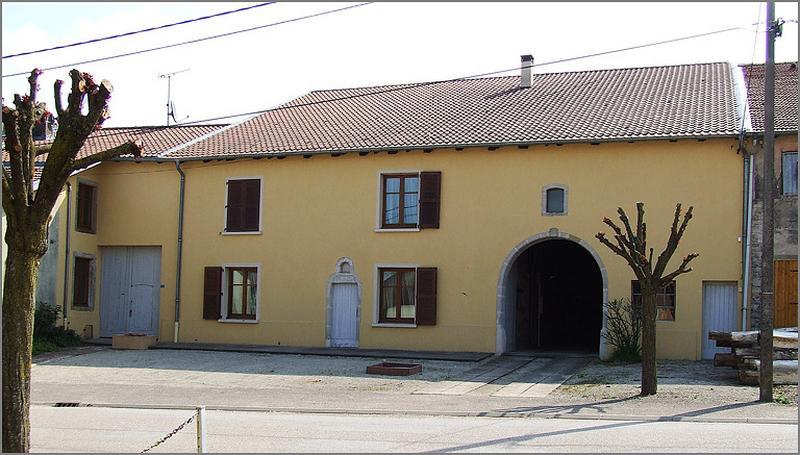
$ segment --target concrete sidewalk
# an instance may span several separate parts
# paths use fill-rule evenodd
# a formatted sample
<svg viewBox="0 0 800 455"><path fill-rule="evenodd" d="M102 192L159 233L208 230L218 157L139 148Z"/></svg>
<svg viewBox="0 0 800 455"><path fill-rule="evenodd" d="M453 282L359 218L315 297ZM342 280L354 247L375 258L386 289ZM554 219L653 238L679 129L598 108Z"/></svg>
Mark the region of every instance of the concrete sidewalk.
<svg viewBox="0 0 800 455"><path fill-rule="evenodd" d="M122 390L118 387L95 387L90 391L80 386L60 385L57 389L34 383L32 404L50 406L60 403L77 403L81 406L152 409L192 409L199 404L215 410L364 415L393 415L552 418L596 420L669 421L729 423L797 424L797 408L754 402L712 406L671 403L661 400L633 397L622 400L565 403L548 398L528 399L492 397L425 395L401 396L383 393L350 393L336 392L313 396L305 392L278 390L270 391L251 389L238 390L200 389L175 386L158 388L135 386Z"/></svg>

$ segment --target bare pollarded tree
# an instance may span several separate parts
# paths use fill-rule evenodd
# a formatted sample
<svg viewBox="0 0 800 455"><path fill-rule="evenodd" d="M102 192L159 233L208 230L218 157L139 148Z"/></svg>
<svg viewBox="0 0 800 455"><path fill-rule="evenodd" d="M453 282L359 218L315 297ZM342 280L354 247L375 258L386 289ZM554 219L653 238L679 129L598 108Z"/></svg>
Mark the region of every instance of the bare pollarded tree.
<svg viewBox="0 0 800 455"><path fill-rule="evenodd" d="M624 228L621 228L608 218L604 218L603 222L613 230L616 243L612 243L601 231L595 237L615 253L625 259L637 278L641 288L642 346L642 365L641 396L654 395L657 391L656 348L656 332L655 328L657 305L656 299L659 291L678 276L691 271L687 264L700 255L691 253L684 257L680 266L671 273L665 273L669 262L676 250L692 217L693 207L688 208L681 222L681 204L677 203L669 237L665 249L658 257L657 261L653 264L653 248L647 248L647 228L644 219L644 203L637 202L637 220L634 230L624 210L620 207L617 212Z"/></svg>
<svg viewBox="0 0 800 455"><path fill-rule="evenodd" d="M14 95L13 107L2 106L2 121L4 132L4 148L8 155L8 167L2 167L2 206L7 222L5 240L8 249L3 283L2 354L3 363L2 382L3 417L2 422L2 451L7 452L28 452L30 446L29 401L34 298L40 262L48 247L48 232L52 210L69 176L74 172L101 161L129 154L139 157L142 145L132 140L103 152L85 157L77 158L78 153L89 135L101 127L108 115L108 103L112 90L111 83L105 80L97 84L91 75L74 69L70 71L71 89L64 108L61 93L63 81L57 80L54 85L56 113L59 127L53 142L38 147L33 140L33 128L47 113L45 104L37 100L39 69L34 69L28 78L30 92L26 96ZM46 155L38 185L34 185L34 172L38 155L41 159Z"/></svg>

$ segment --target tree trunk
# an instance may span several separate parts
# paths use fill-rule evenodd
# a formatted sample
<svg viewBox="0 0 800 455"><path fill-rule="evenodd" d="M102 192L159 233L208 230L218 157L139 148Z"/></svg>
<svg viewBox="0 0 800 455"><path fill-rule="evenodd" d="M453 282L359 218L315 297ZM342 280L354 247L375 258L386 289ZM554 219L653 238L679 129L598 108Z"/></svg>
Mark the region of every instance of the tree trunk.
<svg viewBox="0 0 800 455"><path fill-rule="evenodd" d="M2 384L3 417L2 422L2 452L28 452L30 448L30 434L29 411L31 359L33 324L33 315L37 273L40 264L36 254L26 250L21 246L21 242L19 238L15 240L8 239L8 251L4 281L2 311L2 357L3 361Z"/></svg>
<svg viewBox="0 0 800 455"><path fill-rule="evenodd" d="M641 396L655 395L657 391L656 349L656 289L652 288L649 286L642 286L642 361Z"/></svg>

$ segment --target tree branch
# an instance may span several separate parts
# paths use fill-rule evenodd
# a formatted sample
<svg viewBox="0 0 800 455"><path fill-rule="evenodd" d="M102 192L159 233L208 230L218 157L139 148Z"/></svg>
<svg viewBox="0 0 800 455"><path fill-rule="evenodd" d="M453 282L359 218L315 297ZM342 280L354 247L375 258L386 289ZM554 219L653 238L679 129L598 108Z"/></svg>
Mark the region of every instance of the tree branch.
<svg viewBox="0 0 800 455"><path fill-rule="evenodd" d="M680 241L690 220L692 219L693 215L693 206L690 206L686 213L685 213L683 221L677 233L676 245Z"/></svg>
<svg viewBox="0 0 800 455"><path fill-rule="evenodd" d="M661 278L660 285L664 286L669 283L681 274L691 272L693 268L687 268L687 265L694 259L700 255L697 253L691 253L684 258L681 264L678 269L671 273Z"/></svg>
<svg viewBox="0 0 800 455"><path fill-rule="evenodd" d="M621 229L614 223L609 218L604 218L603 222L610 227L615 231L615 238L619 244L620 248L624 248L630 257L635 257L635 249L633 245L629 239L623 234Z"/></svg>
<svg viewBox="0 0 800 455"><path fill-rule="evenodd" d="M98 162L118 157L124 155L132 154L134 157L139 158L143 147L140 141L132 139L125 143L102 152L94 154L84 158L74 161L70 169L72 171L78 170L89 166Z"/></svg>
<svg viewBox="0 0 800 455"><path fill-rule="evenodd" d="M52 148L52 144L53 143L49 144L37 146L34 148L36 149L35 154L36 157L44 155L49 153Z"/></svg>
<svg viewBox="0 0 800 455"><path fill-rule="evenodd" d="M612 243L606 238L604 233L600 233L596 234L596 238L615 253L620 256L627 261L632 269L636 275L638 279L645 279L645 278L640 269L632 257L624 249L617 246Z"/></svg>
<svg viewBox="0 0 800 455"><path fill-rule="evenodd" d="M72 69L69 74L71 78L71 90L68 96L68 101L67 114L73 117L80 116L85 95L86 85L80 72L76 69Z"/></svg>
<svg viewBox="0 0 800 455"><path fill-rule="evenodd" d="M667 266L669 261L677 248L679 239L678 234L678 228L681 212L681 204L677 203L675 211L669 237L665 248L660 255L653 271L653 275L657 277L661 276L664 272ZM689 221L684 220L685 224Z"/></svg>
<svg viewBox="0 0 800 455"><path fill-rule="evenodd" d="M38 82L38 78L43 72L37 68L36 68L31 71L31 75L27 78L29 85L29 97L31 105L34 106L36 105L36 101L37 95L39 88Z"/></svg>
<svg viewBox="0 0 800 455"><path fill-rule="evenodd" d="M13 193L11 189L11 183L10 176L8 172L5 167L1 166L0 165L0 169L2 169L2 205L3 209L7 216L11 216L15 211L15 203Z"/></svg>
<svg viewBox="0 0 800 455"><path fill-rule="evenodd" d="M23 122L22 135L24 174L26 188L28 192L29 203L33 198L33 183L36 152L35 154L33 135L32 131L37 121L43 121L44 114L46 111L44 104L37 103L37 95L39 90L38 77L43 73L38 68L34 68L27 80L29 84L29 93L24 118L28 122Z"/></svg>
<svg viewBox="0 0 800 455"><path fill-rule="evenodd" d="M637 247L637 251L643 255L645 254L646 248L646 227L644 221L644 205L641 201L636 203L637 211L637 226L635 243Z"/></svg>
<svg viewBox="0 0 800 455"><path fill-rule="evenodd" d="M108 80L101 81L100 85L97 85L89 78L89 111L86 116L86 125L92 131L98 130L108 117L107 102L114 88Z"/></svg>
<svg viewBox="0 0 800 455"><path fill-rule="evenodd" d="M24 208L21 206L27 199L27 191L24 181L21 154L22 156L22 147L19 140L17 120L19 113L18 111L5 106L2 107L2 120L5 136L5 150L9 153L9 158L11 171L10 175L5 174L8 178L10 194L14 196L15 207L20 214Z"/></svg>
<svg viewBox="0 0 800 455"><path fill-rule="evenodd" d="M55 109L58 116L60 120L65 113L63 107L62 95L61 91L63 82L64 81L59 79L55 81L54 86Z"/></svg>
<svg viewBox="0 0 800 455"><path fill-rule="evenodd" d="M27 196L25 200L27 202L32 192L32 169L30 156L33 145L32 133L33 123L33 109L28 95L22 96L15 94L14 99L17 115L16 119L17 135L17 140L20 146L18 153L20 168L19 174L20 180L25 189ZM15 174L12 167L12 175ZM14 175L15 179L18 176Z"/></svg>
<svg viewBox="0 0 800 455"><path fill-rule="evenodd" d="M630 222L624 210L619 206L618 211L619 217L625 227L629 242L630 246L632 252L637 250L635 245L636 239L634 235L631 227Z"/></svg>

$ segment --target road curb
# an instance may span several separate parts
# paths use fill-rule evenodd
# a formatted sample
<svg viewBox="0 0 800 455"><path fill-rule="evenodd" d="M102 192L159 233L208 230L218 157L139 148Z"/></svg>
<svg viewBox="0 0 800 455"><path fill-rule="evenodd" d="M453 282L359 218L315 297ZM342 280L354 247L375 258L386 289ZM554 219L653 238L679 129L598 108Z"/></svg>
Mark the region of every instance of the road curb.
<svg viewBox="0 0 800 455"><path fill-rule="evenodd" d="M733 423L798 425L798 419L743 417L690 416L680 415L641 415L619 414L582 414L527 412L436 410L413 409L407 410L318 408L282 407L254 407L240 406L206 405L206 409L210 411L283 413L300 414L360 415L435 416L464 417L524 418L543 419L622 421L653 422ZM129 409L195 410L197 406L191 405L129 404L107 403L81 403L76 407L118 408ZM30 403L36 406L55 406L56 403Z"/></svg>

